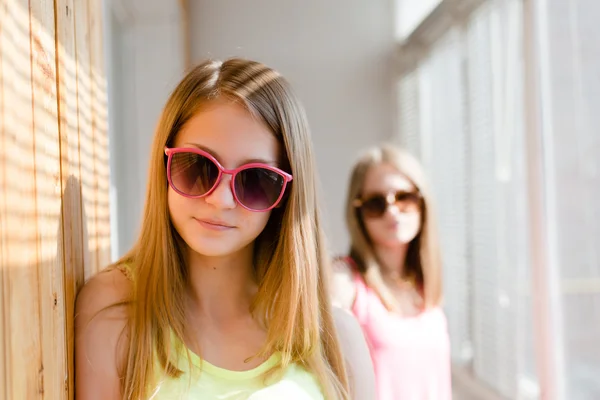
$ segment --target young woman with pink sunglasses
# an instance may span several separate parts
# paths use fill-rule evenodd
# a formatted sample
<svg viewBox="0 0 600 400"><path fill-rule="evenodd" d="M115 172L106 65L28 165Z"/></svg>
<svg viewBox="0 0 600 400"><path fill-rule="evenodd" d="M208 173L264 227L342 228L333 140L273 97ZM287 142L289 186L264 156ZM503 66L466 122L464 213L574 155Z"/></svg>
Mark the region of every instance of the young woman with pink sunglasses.
<svg viewBox="0 0 600 400"><path fill-rule="evenodd" d="M450 351L446 318L441 308L442 292L441 267L435 218L431 196L422 168L416 159L404 151L391 145L384 145L368 150L357 162L352 171L346 207L346 217L351 239L350 253L347 257L339 258L334 265L334 299L341 306L351 310L361 325L369 345L374 366L379 400L451 400Z"/></svg>
<svg viewBox="0 0 600 400"><path fill-rule="evenodd" d="M138 242L122 259L87 282L77 298L76 337L76 399L302 399L373 399L374 385L368 351L358 324L349 314L331 308L327 283L327 255L319 214L314 162L305 113L282 75L259 63L238 58L220 62L205 62L191 71L172 93L161 115L153 142L144 217Z"/></svg>

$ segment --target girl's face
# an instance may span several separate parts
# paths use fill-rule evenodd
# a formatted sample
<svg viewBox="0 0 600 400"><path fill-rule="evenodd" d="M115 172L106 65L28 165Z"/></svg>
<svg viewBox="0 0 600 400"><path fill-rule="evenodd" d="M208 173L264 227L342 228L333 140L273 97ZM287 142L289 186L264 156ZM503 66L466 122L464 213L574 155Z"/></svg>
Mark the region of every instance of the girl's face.
<svg viewBox="0 0 600 400"><path fill-rule="evenodd" d="M360 209L365 228L369 237L375 246L390 248L408 244L418 235L421 229L421 196L414 184L394 167L388 164L379 164L373 166L367 171L361 197L362 205Z"/></svg>
<svg viewBox="0 0 600 400"><path fill-rule="evenodd" d="M229 256L248 248L265 227L271 214L270 210L259 212L242 207L238 199L255 208L265 209L265 202L273 202L273 193L279 189L284 179L281 175L267 169L253 169L238 175L234 183L235 193L232 189L232 175L224 173L212 191L203 197L193 198L184 196L169 185L168 196L168 205L171 219L175 228L190 249L201 255L210 257ZM251 163L260 163L279 168L278 161L280 151L278 141L268 127L252 115L244 106L228 100L217 100L209 104L187 122L177 135L172 147L200 149L212 156L225 170L232 170ZM216 176L219 170L205 158L199 158L191 152L172 156L170 167L171 183L186 191L199 193L206 184L201 181L200 176ZM183 188L181 182L188 182L187 186ZM190 177L198 176L197 182Z"/></svg>

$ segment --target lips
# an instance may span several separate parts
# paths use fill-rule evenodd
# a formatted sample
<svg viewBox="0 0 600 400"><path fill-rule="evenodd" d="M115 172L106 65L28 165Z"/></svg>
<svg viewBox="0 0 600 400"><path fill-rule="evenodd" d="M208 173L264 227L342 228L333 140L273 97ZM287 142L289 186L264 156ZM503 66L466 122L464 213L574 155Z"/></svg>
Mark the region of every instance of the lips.
<svg viewBox="0 0 600 400"><path fill-rule="evenodd" d="M397 229L400 225L400 223L396 221L394 222L393 222L386 224L386 228L391 229Z"/></svg>
<svg viewBox="0 0 600 400"><path fill-rule="evenodd" d="M224 221L213 219L207 219L193 218L198 222L204 227L215 230L223 230L232 229L236 227Z"/></svg>

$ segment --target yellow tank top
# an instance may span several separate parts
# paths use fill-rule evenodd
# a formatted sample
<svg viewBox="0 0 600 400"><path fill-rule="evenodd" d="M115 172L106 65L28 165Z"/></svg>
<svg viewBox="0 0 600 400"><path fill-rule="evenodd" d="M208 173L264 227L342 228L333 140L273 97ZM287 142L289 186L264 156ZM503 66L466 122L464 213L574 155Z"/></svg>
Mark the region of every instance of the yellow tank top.
<svg viewBox="0 0 600 400"><path fill-rule="evenodd" d="M200 359L197 355L191 352L192 370L190 370L186 359L177 366L185 373L178 378L171 378L157 377L158 386L153 399L160 400L280 400L325 400L320 387L314 376L300 366L295 364L288 367L281 378L274 382L265 381L264 374L279 361L279 355L275 354L262 364L253 369L245 371L233 371L220 368Z"/></svg>
<svg viewBox="0 0 600 400"><path fill-rule="evenodd" d="M207 362L191 351L187 352L183 351L184 355L189 353L192 369L186 356L182 355L179 359L177 367L184 372L180 377L176 378L165 377L163 373L158 373L156 377L157 386L151 398L153 400L316 400L324 400L324 396L315 377L302 366L295 364L290 365L284 372L280 379L274 382L270 380L265 381L264 375L280 361L280 355L276 353L256 368L245 371L233 371L217 367ZM130 280L132 276L129 266L117 266ZM173 335L173 341L177 340Z"/></svg>

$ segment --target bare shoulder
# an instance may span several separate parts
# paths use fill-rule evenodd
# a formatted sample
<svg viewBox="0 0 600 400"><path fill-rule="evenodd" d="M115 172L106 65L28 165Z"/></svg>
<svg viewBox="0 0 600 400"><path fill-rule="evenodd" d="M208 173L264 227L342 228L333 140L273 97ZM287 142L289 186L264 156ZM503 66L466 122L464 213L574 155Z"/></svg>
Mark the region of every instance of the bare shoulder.
<svg viewBox="0 0 600 400"><path fill-rule="evenodd" d="M110 268L100 272L87 281L78 293L76 306L82 311L99 311L94 309L99 307L104 308L109 305L118 302L127 300L132 290L132 283L119 268Z"/></svg>
<svg viewBox="0 0 600 400"><path fill-rule="evenodd" d="M77 297L75 311L75 355L76 399L116 399L121 397L118 367L123 360L124 354L123 344L125 339L124 332L128 318L127 307L121 304L129 300L132 288L132 282L119 270L114 268L99 273L93 277L82 287Z"/></svg>
<svg viewBox="0 0 600 400"><path fill-rule="evenodd" d="M332 293L332 301L335 306L349 310L352 308L356 295L356 289L354 281L354 274L352 266L350 265L348 261L342 258L338 258L332 262L332 281L330 286Z"/></svg>
<svg viewBox="0 0 600 400"><path fill-rule="evenodd" d="M366 340L361 328L358 322L350 312L342 308L333 306L333 315L345 360L346 360L349 377L351 385L353 399L376 399L375 379L372 362Z"/></svg>

